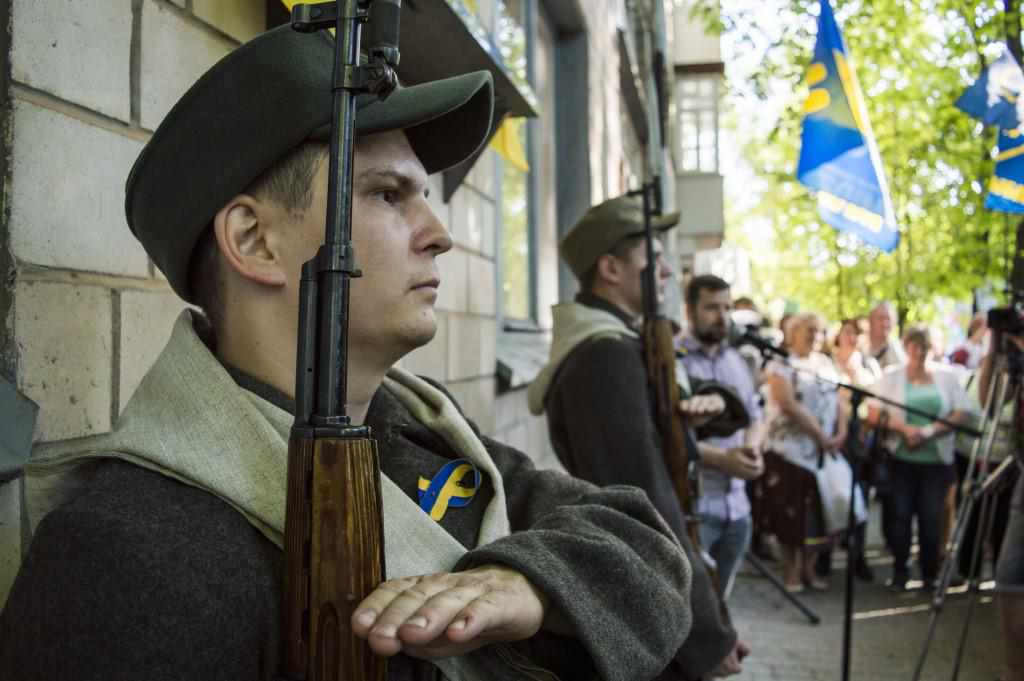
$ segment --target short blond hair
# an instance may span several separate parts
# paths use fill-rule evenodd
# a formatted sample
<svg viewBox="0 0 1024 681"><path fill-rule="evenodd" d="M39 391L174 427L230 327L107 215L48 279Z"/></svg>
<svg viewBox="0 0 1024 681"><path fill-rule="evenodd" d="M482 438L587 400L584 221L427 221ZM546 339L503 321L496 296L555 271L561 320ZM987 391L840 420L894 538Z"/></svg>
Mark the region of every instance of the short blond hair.
<svg viewBox="0 0 1024 681"><path fill-rule="evenodd" d="M814 323L822 327L824 326L824 318L816 312L808 311L792 314L786 321L784 331L784 333L787 343L791 341L791 336L799 329L809 324Z"/></svg>

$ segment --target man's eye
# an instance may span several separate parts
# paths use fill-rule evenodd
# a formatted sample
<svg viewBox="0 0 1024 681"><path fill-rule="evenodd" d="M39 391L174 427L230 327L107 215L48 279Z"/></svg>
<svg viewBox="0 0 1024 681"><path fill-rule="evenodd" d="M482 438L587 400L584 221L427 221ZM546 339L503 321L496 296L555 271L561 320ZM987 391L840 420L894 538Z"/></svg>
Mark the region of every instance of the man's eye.
<svg viewBox="0 0 1024 681"><path fill-rule="evenodd" d="M390 189L382 189L375 192L376 197L389 204L396 204L399 200L399 194L396 190Z"/></svg>

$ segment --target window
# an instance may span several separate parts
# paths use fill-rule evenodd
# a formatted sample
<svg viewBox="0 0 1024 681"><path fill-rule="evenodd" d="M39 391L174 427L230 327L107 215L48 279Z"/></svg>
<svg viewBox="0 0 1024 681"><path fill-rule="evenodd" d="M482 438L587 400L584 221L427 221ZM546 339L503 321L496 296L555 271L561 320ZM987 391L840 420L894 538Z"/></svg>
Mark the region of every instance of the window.
<svg viewBox="0 0 1024 681"><path fill-rule="evenodd" d="M534 318L531 247L532 237L530 207L529 172L524 172L506 160L502 160L501 213L502 246L501 250L502 296L502 312L504 317L521 321ZM518 131L523 148L526 148L527 127L519 124Z"/></svg>
<svg viewBox="0 0 1024 681"><path fill-rule="evenodd" d="M503 157L500 161L501 168L500 211L501 220L500 271L501 316L508 322L532 323L536 320L534 247L533 172L517 165ZM533 0L509 0L503 4L498 2L497 38L504 62L514 79L528 83L532 81L530 60L531 44L525 28L529 26L529 13L533 8ZM533 138L532 126L521 119L506 120L507 131L524 150L527 163L532 166L533 155L530 151Z"/></svg>
<svg viewBox="0 0 1024 681"><path fill-rule="evenodd" d="M677 107L680 116L681 158L683 172L717 173L719 169L718 138L718 112L720 76L716 74L694 76L685 76L677 82Z"/></svg>

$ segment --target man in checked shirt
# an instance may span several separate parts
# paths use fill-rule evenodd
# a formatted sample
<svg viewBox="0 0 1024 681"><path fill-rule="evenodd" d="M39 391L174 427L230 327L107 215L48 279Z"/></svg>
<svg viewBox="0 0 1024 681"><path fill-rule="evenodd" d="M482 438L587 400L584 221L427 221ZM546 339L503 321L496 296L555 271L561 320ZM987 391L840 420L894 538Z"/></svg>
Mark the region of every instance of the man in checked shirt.
<svg viewBox="0 0 1024 681"><path fill-rule="evenodd" d="M745 489L745 481L757 478L764 470L763 458L757 445L761 422L761 412L757 388L747 364L736 349L727 342L732 301L729 284L715 275L698 275L689 282L684 295L690 332L683 342L686 353L681 360L689 376L696 379L713 380L734 388L750 413L751 425L725 437L711 437L700 440L702 492L699 505L701 543L716 561L724 597L729 595L737 571L750 542L752 530L751 508Z"/></svg>

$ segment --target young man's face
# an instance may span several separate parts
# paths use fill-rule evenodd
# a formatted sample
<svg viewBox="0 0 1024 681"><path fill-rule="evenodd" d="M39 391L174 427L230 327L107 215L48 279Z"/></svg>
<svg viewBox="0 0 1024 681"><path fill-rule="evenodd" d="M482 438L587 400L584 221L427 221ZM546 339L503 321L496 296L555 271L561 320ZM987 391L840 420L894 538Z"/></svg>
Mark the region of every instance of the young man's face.
<svg viewBox="0 0 1024 681"><path fill-rule="evenodd" d="M646 243L645 239L640 239L622 257L618 257L622 270L618 285L625 301L631 307L630 312L638 316L642 313L643 300L642 295L642 273L648 262L647 258ZM664 298L665 288L671 275L671 271L664 259L662 246L660 240L655 237L653 244L656 261L655 275L657 290L657 297L659 304Z"/></svg>
<svg viewBox="0 0 1024 681"><path fill-rule="evenodd" d="M688 306L689 319L693 329L694 336L701 342L711 344L717 344L723 341L728 334L729 322L729 315L732 309L731 294L728 289L713 291L709 289L703 288L698 291L699 296L697 302L692 306Z"/></svg>
<svg viewBox="0 0 1024 681"><path fill-rule="evenodd" d="M357 145L354 164L352 236L357 265L364 275L351 280L349 339L352 348L395 355L396 359L432 339L436 331L435 306L441 278L434 258L450 249L451 241L448 230L437 218L427 201L427 174L402 131L391 131L361 138ZM297 302L298 277L303 263L315 254L323 240L327 201L327 162L322 162L315 177L312 204L299 221L301 237L289 257L290 267L289 285Z"/></svg>

